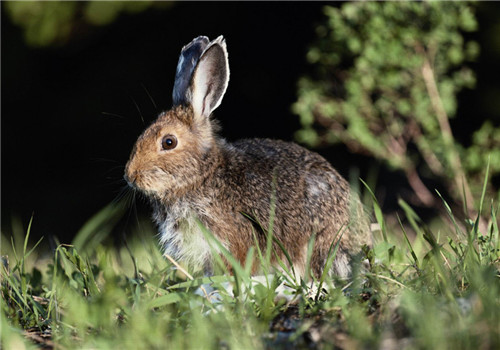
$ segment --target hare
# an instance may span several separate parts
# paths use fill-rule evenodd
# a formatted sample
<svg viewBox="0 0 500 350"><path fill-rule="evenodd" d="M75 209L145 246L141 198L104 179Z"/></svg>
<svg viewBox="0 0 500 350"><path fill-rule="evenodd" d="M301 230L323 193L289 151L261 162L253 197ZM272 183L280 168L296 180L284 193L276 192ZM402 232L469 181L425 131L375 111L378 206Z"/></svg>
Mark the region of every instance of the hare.
<svg viewBox="0 0 500 350"><path fill-rule="evenodd" d="M362 245L371 245L369 224L355 195L351 194L349 184L323 157L296 144L267 139L246 139L230 144L218 135L219 126L210 116L220 104L228 85L229 77L228 56L223 36L211 41L204 35L196 38L182 49L177 68L173 91L173 108L159 115L156 121L144 131L135 144L125 170L125 179L131 187L143 193L152 202L154 222L158 225L161 243L167 255L207 274L213 274L214 254L220 254L208 242L200 224L212 233L237 260L244 264L249 249L257 242L262 252L267 248L268 228L272 225L274 237L288 253L295 273L302 275L306 272L307 247L312 235L315 237L310 270L317 276L321 276L331 247L340 239L337 253L330 272L345 278L351 273L351 261L360 253ZM271 262L277 265L278 259L288 262L282 250L276 242ZM274 202L274 216L270 213ZM253 272L258 273L255 265Z"/></svg>

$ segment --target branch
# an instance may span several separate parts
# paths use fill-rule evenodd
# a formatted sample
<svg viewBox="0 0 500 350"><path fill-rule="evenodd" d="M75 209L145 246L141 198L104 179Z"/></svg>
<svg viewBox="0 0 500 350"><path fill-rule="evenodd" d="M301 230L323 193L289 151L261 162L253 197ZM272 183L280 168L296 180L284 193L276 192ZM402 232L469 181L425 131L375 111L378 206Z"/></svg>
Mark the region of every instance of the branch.
<svg viewBox="0 0 500 350"><path fill-rule="evenodd" d="M433 173L439 176L445 176L445 172L444 167L441 162L437 157L432 151L431 148L426 139L423 135L419 127L417 125L417 129L414 134L414 141L422 156L425 161Z"/></svg>
<svg viewBox="0 0 500 350"><path fill-rule="evenodd" d="M409 184L417 197L425 206L430 207L434 207L436 203L436 199L421 180L415 168L414 167L410 167L404 170Z"/></svg>
<svg viewBox="0 0 500 350"><path fill-rule="evenodd" d="M465 176L459 155L458 154L455 147L453 134L449 123L449 119L442 102L437 86L433 70L430 63L428 56L424 49L419 44L416 48L418 52L423 54L424 60L422 67L422 74L430 100L438 121L445 146L448 148L448 160L452 168L454 173L453 175L457 194L460 193L460 190L463 186L465 194L465 201L467 205L467 211L472 214L473 210L473 196Z"/></svg>

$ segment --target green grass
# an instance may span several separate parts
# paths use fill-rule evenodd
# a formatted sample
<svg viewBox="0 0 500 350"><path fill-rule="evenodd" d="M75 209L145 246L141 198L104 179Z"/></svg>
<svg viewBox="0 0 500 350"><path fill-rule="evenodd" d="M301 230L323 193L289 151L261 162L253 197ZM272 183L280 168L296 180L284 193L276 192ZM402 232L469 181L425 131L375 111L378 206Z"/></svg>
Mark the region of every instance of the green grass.
<svg viewBox="0 0 500 350"><path fill-rule="evenodd" d="M488 212L489 224L485 232L479 232L476 218L460 222L449 210L449 224L441 225L439 231L431 230L405 202L400 202L403 214L400 227L388 226L375 200L374 209L381 231L375 232L375 247L364 252L370 264L368 268L356 268L352 279L345 281L322 277L322 285L329 293L314 293L307 281L295 281L288 272L276 272L276 278L253 283L250 275L251 259L242 267L224 250L223 255L232 265L233 277L222 266L213 278L202 278L177 266L161 255L151 228L138 230L123 248L107 246L105 238L123 209L113 204L91 219L79 233L71 245L59 245L53 254L42 255L44 249L34 244L30 249L29 226L23 240L18 237L9 243L2 234L1 301L1 340L3 349L35 348L43 345L48 348L138 349L193 348L197 349L328 348L500 349L500 249L497 206L485 204L482 197L480 209ZM293 305L282 299L276 300L276 287L283 280L299 298ZM253 249L249 256L258 260L268 272L270 255ZM220 291L216 295L207 287L201 290L197 287L210 282ZM225 293L228 283L232 285L236 296ZM212 244L217 245L209 232L205 232ZM416 234L409 238L409 229Z"/></svg>

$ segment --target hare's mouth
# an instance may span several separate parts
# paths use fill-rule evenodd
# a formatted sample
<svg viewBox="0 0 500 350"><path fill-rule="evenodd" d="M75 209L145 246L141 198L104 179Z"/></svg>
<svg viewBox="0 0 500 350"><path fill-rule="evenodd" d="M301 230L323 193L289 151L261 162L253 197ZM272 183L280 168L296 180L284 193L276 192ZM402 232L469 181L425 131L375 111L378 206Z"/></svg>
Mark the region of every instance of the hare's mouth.
<svg viewBox="0 0 500 350"><path fill-rule="evenodd" d="M145 197L153 200L160 199L161 196L159 194L154 188L147 186L141 183L136 178L133 181L127 180L128 185L132 190L137 191L145 196Z"/></svg>
<svg viewBox="0 0 500 350"><path fill-rule="evenodd" d="M126 181L128 186L135 190L138 190L147 194L151 191L150 190L147 185L139 174L135 173L125 173L124 176L125 181Z"/></svg>
<svg viewBox="0 0 500 350"><path fill-rule="evenodd" d="M134 189L142 192L148 196L161 196L161 194L169 190L168 186L169 182L166 176L166 172L160 168L155 167L146 171L133 171L125 172L124 177L125 180L130 187Z"/></svg>
<svg viewBox="0 0 500 350"><path fill-rule="evenodd" d="M134 189L140 189L140 187L137 182L138 182L138 177L136 173L132 173L126 172L124 174L124 179L127 183L128 186Z"/></svg>

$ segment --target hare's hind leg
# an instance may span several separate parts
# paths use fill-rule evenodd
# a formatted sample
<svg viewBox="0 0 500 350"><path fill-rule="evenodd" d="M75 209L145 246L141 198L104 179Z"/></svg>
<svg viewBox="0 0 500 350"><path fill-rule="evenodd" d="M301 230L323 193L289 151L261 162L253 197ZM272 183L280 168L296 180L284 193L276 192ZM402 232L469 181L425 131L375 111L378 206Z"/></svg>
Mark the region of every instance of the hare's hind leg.
<svg viewBox="0 0 500 350"><path fill-rule="evenodd" d="M311 269L317 279L321 277L325 268L329 268L328 275L332 277L347 278L351 275L352 270L351 261L351 257L342 244L342 240L338 246L338 238L330 238L328 242L326 241L327 237L323 236L318 236L318 239L315 244L314 251L311 261ZM330 261L331 265L327 266Z"/></svg>
<svg viewBox="0 0 500 350"><path fill-rule="evenodd" d="M346 278L350 276L352 271L351 263L350 258L348 253L343 250L344 249L339 248L335 256L335 258L330 269L329 274L332 276L336 276L342 278Z"/></svg>

